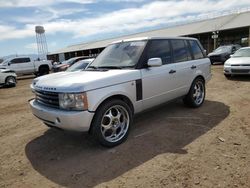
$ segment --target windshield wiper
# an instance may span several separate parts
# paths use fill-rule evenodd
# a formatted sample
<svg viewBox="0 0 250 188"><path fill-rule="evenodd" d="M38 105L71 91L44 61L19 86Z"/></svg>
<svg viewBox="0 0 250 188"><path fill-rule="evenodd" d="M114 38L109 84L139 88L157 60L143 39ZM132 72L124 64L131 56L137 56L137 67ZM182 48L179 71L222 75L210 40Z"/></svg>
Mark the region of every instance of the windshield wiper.
<svg viewBox="0 0 250 188"><path fill-rule="evenodd" d="M101 66L96 68L105 69L122 69L124 67L118 66Z"/></svg>
<svg viewBox="0 0 250 188"><path fill-rule="evenodd" d="M88 66L87 69L90 68L94 69L98 69L98 67L92 66Z"/></svg>

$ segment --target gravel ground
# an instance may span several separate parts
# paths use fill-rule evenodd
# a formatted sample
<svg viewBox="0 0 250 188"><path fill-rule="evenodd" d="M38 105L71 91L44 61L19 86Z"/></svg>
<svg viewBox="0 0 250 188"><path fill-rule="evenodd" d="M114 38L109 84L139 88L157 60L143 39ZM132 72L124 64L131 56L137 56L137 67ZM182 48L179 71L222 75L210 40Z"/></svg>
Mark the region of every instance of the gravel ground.
<svg viewBox="0 0 250 188"><path fill-rule="evenodd" d="M0 187L86 187L213 187L249 187L250 181L250 77L237 77L227 80L222 73L222 66L212 66L213 79L207 84L207 96L204 105L198 109L190 109L185 107L181 101L176 101L139 115L135 118L134 125L126 142L118 147L107 149L93 143L87 134L73 133L49 129L32 115L27 102L34 96L28 87L32 81L32 77L21 79L15 88L0 88Z"/></svg>

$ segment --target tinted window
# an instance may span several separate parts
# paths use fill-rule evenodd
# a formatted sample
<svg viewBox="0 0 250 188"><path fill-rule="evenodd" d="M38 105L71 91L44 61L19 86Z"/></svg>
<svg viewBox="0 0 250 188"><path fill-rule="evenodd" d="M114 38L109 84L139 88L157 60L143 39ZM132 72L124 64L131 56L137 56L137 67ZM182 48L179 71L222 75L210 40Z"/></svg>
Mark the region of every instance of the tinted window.
<svg viewBox="0 0 250 188"><path fill-rule="evenodd" d="M190 43L191 48L194 58L195 59L199 59L204 58L204 56L201 49L198 44L197 41L195 41L191 40Z"/></svg>
<svg viewBox="0 0 250 188"><path fill-rule="evenodd" d="M188 60L192 60L192 55L191 51L190 46L187 40L185 40L185 45L187 49Z"/></svg>
<svg viewBox="0 0 250 188"><path fill-rule="evenodd" d="M168 40L153 40L150 45L148 49L148 59L153 58L161 58L163 64L167 64L171 63L171 52L170 45Z"/></svg>
<svg viewBox="0 0 250 188"><path fill-rule="evenodd" d="M172 46L173 48L174 62L179 62L188 61L188 51L184 42L184 40L171 40Z"/></svg>
<svg viewBox="0 0 250 188"><path fill-rule="evenodd" d="M30 62L30 58L16 58L10 61L12 62L10 63L14 64L23 63Z"/></svg>

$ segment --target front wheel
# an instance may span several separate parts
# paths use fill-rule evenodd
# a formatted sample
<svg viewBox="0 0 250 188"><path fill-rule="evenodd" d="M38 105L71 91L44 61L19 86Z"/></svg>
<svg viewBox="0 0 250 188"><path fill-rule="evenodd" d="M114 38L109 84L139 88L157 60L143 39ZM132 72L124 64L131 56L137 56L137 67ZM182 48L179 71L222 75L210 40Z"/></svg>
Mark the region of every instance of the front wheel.
<svg viewBox="0 0 250 188"><path fill-rule="evenodd" d="M205 99L205 84L204 80L200 78L196 78L193 82L190 89L188 94L187 94L183 100L184 104L185 104L190 107L196 108L201 106L203 103Z"/></svg>
<svg viewBox="0 0 250 188"><path fill-rule="evenodd" d="M132 112L130 107L124 102L120 100L114 99L116 100L112 100L105 103L100 107L97 110L92 123L92 132L95 139L97 141L102 145L108 147L113 147L120 144L126 140L128 136L129 130L132 123Z"/></svg>
<svg viewBox="0 0 250 188"><path fill-rule="evenodd" d="M5 81L5 86L9 87L11 86L15 87L13 86L16 86L16 78L12 76L8 76Z"/></svg>

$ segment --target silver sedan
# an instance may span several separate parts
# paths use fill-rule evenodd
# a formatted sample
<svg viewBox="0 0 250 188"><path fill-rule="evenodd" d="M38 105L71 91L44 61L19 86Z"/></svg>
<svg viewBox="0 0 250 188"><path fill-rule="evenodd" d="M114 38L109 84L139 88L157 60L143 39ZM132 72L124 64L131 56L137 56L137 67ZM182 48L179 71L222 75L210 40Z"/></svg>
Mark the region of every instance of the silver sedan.
<svg viewBox="0 0 250 188"><path fill-rule="evenodd" d="M250 47L244 47L235 52L235 54L231 55L231 58L226 61L224 65L224 74L226 77L230 77L232 75L250 75Z"/></svg>

